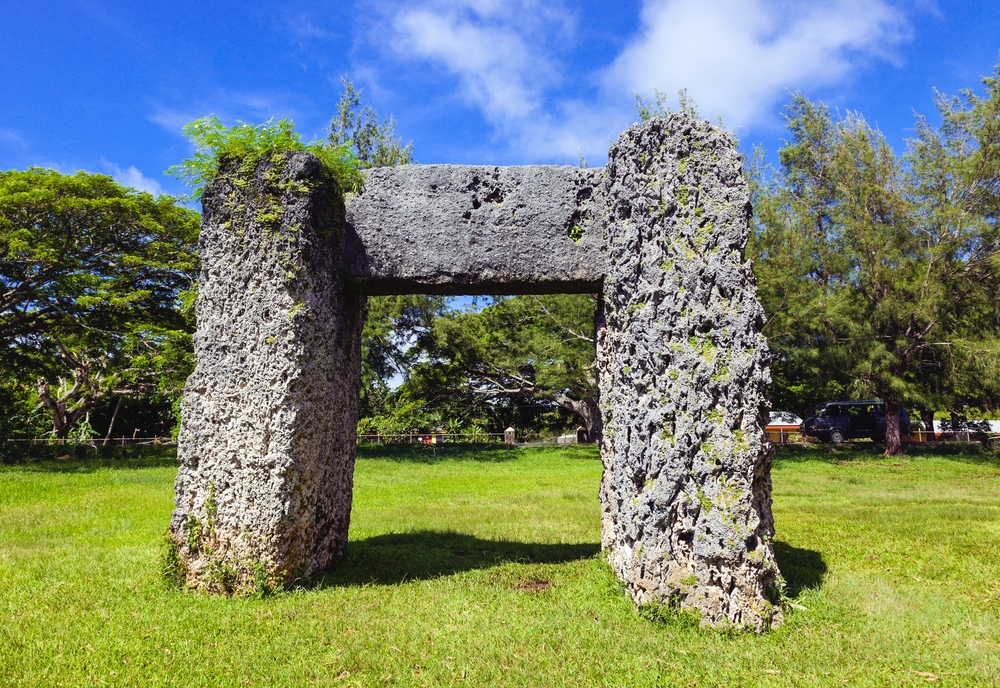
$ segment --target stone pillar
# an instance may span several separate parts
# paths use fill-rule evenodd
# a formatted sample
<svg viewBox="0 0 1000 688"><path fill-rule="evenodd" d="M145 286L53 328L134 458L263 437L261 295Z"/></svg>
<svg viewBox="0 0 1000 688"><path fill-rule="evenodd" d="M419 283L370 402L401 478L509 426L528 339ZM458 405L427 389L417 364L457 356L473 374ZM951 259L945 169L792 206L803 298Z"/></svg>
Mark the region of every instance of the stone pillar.
<svg viewBox="0 0 1000 688"><path fill-rule="evenodd" d="M631 127L611 146L606 173L606 267L602 312L598 317L599 377L603 417L602 542L612 566L637 604L655 603L698 612L704 623L762 630L780 622L777 587L780 580L774 557L770 473L773 450L764 433L769 375L766 343L760 331L764 320L750 264L743 259L751 211L748 192L735 144L724 131L681 113Z"/></svg>
<svg viewBox="0 0 1000 688"><path fill-rule="evenodd" d="M509 447L515 445L516 441L516 433L514 427L507 427L504 432L504 438L505 444Z"/></svg>
<svg viewBox="0 0 1000 688"><path fill-rule="evenodd" d="M198 328L194 343L197 365L185 388L178 451L180 467L175 486L175 508L170 527L179 569L190 586L229 594L264 589L319 571L345 552L350 515L360 374L361 297L345 295L342 263L344 252L344 205L333 181L316 158L303 152L268 155L253 169L241 169L240 161L230 161L204 190L200 250L202 265L196 309Z"/></svg>

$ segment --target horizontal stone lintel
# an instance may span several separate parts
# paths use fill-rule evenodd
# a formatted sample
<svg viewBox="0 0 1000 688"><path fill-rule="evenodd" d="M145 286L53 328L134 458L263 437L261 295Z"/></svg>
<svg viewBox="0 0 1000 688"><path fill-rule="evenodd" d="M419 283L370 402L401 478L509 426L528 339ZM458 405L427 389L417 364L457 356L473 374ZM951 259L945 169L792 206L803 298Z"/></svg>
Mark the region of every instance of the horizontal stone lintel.
<svg viewBox="0 0 1000 688"><path fill-rule="evenodd" d="M345 266L352 290L369 295L420 293L447 294L594 293L600 290L604 274L604 201L600 197L604 168L585 169L565 166L524 166L408 165L368 170L365 189L347 200L347 252Z"/></svg>

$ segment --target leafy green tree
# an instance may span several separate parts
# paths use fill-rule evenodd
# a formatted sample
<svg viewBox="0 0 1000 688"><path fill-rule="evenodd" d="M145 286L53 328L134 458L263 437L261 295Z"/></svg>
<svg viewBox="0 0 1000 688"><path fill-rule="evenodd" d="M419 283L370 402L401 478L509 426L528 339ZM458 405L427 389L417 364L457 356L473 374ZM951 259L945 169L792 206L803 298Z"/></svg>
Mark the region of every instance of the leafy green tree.
<svg viewBox="0 0 1000 688"><path fill-rule="evenodd" d="M813 305L817 290L830 289L837 271L843 269L842 256L833 241L833 210L836 205L836 183L834 179L831 143L833 136L833 121L822 108L798 96L789 108L796 107L802 112L785 118L792 138L782 151L780 172L772 169L764 162L765 154L762 148L755 149L748 170L757 231L751 234L746 254L753 259L759 297L768 316L764 328L772 353L772 384L770 390L773 408L792 409L804 413L818 401L847 395L845 378L831 373L830 363L832 339L825 337L825 313Z"/></svg>
<svg viewBox="0 0 1000 688"><path fill-rule="evenodd" d="M797 94L785 112L791 139L779 152L780 169L768 171L758 164L752 177L757 229L751 249L768 319L765 330L774 351L776 377L783 378L784 391L828 392L838 390L853 396L879 396L887 403L886 453L900 452L899 417L904 403L927 407L975 389L981 396L996 397L997 350L997 313L1000 308L1000 247L996 219L996 110L999 97L995 77L987 80L987 97L978 99L967 93L965 103L939 98L945 123L941 133L922 119L906 156L897 158L882 135L855 113L838 119L825 107Z"/></svg>
<svg viewBox="0 0 1000 688"><path fill-rule="evenodd" d="M484 309L436 319L427 360L416 365L404 391L411 394L420 389L439 399L448 398L448 390L459 397L458 407L481 410L484 402L534 400L552 404L578 417L593 442L601 438L602 426L597 400L595 364L594 319L596 300L592 295L565 294L545 296L519 296L498 298Z"/></svg>
<svg viewBox="0 0 1000 688"><path fill-rule="evenodd" d="M393 415L390 405L396 401L391 398L391 383L394 379L401 380L424 355L435 320L445 314L448 309L446 297L416 294L412 295L371 297L367 298L365 320L362 333L362 379L360 417Z"/></svg>
<svg viewBox="0 0 1000 688"><path fill-rule="evenodd" d="M1000 313L993 298L997 285L980 281L996 273L998 232L997 226L1000 209L1000 63L985 80L986 97L965 89L955 98L936 93L936 104L942 123L939 129L931 125L924 116L918 117L915 136L908 151L909 177L916 213L929 238L942 245L949 258L957 255L956 269L944 272L942 288L959 296L954 307L967 306L949 316L962 336L923 355L921 383L926 401L920 408L928 425L936 408L949 410L954 421L962 417L964 407L995 408L1000 397L1000 368L995 364L1000 357Z"/></svg>
<svg viewBox="0 0 1000 688"><path fill-rule="evenodd" d="M17 370L18 389L26 390L28 376L36 376L32 384L38 402L50 412L54 434L66 438L72 426L109 395L140 393L143 389L162 388L183 379L190 368L191 321L182 310L185 297L193 287L198 268L196 252L199 217L167 196L155 196L120 186L107 176L82 173L63 175L52 170L33 169L0 173L0 324L0 357L8 370Z"/></svg>

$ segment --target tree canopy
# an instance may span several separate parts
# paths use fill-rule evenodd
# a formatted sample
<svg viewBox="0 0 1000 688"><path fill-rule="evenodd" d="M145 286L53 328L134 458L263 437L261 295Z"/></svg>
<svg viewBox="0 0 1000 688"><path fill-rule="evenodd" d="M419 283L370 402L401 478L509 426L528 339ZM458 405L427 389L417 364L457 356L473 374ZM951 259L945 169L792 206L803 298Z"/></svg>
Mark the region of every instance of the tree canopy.
<svg viewBox="0 0 1000 688"><path fill-rule="evenodd" d="M0 355L6 368L22 386L31 375L38 401L50 411L55 434L65 437L72 425L106 395L144 387L155 389L181 384L190 366L189 341L193 323L184 308L190 303L198 268L196 248L199 225L198 215L167 196L156 196L120 186L109 177L81 172L71 175L35 168L0 173L0 283Z"/></svg>
<svg viewBox="0 0 1000 688"><path fill-rule="evenodd" d="M342 78L344 90L338 102L336 115L332 119L329 127L328 144L334 147L344 146L350 149L363 168L389 167L414 163L412 143L402 144L401 139L395 135L396 121L391 115L380 121L378 114L370 104L362 104L362 91L356 88L352 81L346 76Z"/></svg>
<svg viewBox="0 0 1000 688"><path fill-rule="evenodd" d="M986 97L964 92L962 99L937 98L943 125L936 129L922 117L904 155L896 156L881 133L859 115L835 116L828 108L797 93L784 114L791 138L779 152L779 169L769 169L758 155L752 177L757 230L750 248L768 319L765 330L774 353L775 384L771 394L782 404L833 396L878 397L887 402L887 453L899 452L899 413L904 404L931 409L974 396L995 403L999 393L1000 236L997 225L999 70L986 81Z"/></svg>
<svg viewBox="0 0 1000 688"><path fill-rule="evenodd" d="M496 415L499 409L485 407L507 401L508 407L501 420L511 423L517 417L525 421L524 414L513 414L509 406L515 402L535 401L526 405L540 415L553 405L577 416L576 423L584 425L592 441L600 438L602 426L597 400L594 329L596 297L592 295L565 294L561 295L503 297L494 299L488 307L437 318L427 348L427 359L416 365L403 391L414 395L419 390L428 390L435 398L444 398L443 389L461 390L459 406L469 412L475 410L482 416Z"/></svg>

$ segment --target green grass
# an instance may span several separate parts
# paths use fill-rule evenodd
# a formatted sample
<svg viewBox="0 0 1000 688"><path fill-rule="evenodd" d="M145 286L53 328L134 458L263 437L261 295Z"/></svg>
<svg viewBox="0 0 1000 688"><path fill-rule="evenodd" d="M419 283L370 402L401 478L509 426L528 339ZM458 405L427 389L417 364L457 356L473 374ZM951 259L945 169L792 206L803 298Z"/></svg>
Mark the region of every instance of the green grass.
<svg viewBox="0 0 1000 688"><path fill-rule="evenodd" d="M647 620L626 600L599 553L598 458L590 448L467 453L364 449L358 462L350 554L340 566L305 586L264 599L226 599L168 589L158 577L163 535L172 505L173 460L169 456L34 463L0 467L0 685L462 685L494 685L675 686L924 685L996 685L1000 680L1000 460L994 454L916 455L893 461L859 450L782 450L773 471L778 558L794 604L783 627L762 637L702 630L685 618Z"/></svg>

